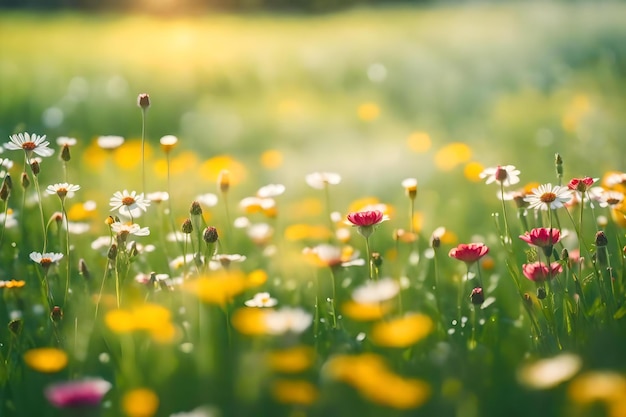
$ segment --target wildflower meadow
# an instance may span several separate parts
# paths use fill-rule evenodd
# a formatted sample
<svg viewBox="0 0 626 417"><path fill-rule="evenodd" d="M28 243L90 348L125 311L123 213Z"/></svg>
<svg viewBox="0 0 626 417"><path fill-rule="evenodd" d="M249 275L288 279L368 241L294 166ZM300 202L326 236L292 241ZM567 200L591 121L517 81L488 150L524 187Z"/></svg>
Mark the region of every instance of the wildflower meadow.
<svg viewBox="0 0 626 417"><path fill-rule="evenodd" d="M291 125L254 126L256 140L229 132L227 125L239 125L223 111L205 136L202 112L213 110L206 102L180 116L187 127L169 126L168 111L188 100L144 90L116 96L116 102L98 109L99 96L84 99L95 119L90 122L67 109L67 101L43 104L43 122L13 113L0 149L0 416L113 416L146 417L487 416L626 417L626 170L623 153L623 90L623 48L588 36L615 53L612 60L572 65L570 83L553 95L519 88L516 105L500 97L489 123L509 125L512 140L471 141L460 132L478 133L478 114L463 120L462 111L444 103L420 123L435 130L380 120L401 107L358 98L349 127L335 123L343 115L316 114L332 128L345 129L346 142L320 139L319 146L283 145L270 134L302 135ZM368 86L395 76L403 65L367 65ZM280 120L305 117L294 99L283 99ZM573 8L583 31L592 26L584 10ZM317 85L339 101L341 94L330 83ZM372 131L389 132L406 131L401 142ZM515 136L524 128L538 131L532 141ZM243 87L223 84L223 91L254 90L252 81ZM517 108L533 116L522 123L511 117ZM86 80L69 72L75 94ZM15 73L0 59L0 74L7 79ZM16 84L11 91L25 101L24 86ZM387 100L404 100L392 85ZM343 17L348 21L363 19L363 11ZM260 107L270 101L259 86ZM256 108L252 100L228 105ZM455 116L448 131L443 113ZM99 123L115 114L106 130ZM476 90L464 99L479 101ZM612 40L626 37L616 28ZM155 75L155 89L164 91Z"/></svg>

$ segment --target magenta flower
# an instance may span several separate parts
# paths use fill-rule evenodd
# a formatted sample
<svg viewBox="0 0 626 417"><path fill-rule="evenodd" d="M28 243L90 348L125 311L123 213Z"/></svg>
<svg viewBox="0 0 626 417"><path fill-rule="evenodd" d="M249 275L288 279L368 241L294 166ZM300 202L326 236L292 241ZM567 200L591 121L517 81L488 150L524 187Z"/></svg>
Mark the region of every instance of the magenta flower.
<svg viewBox="0 0 626 417"><path fill-rule="evenodd" d="M110 390L111 385L108 381L98 378L88 379L58 383L48 386L45 391L45 396L51 404L59 408L97 407L101 403L103 396Z"/></svg>
<svg viewBox="0 0 626 417"><path fill-rule="evenodd" d="M567 187L571 190L576 191L585 192L599 179L595 179L590 177L585 177L583 178L574 178L569 182Z"/></svg>
<svg viewBox="0 0 626 417"><path fill-rule="evenodd" d="M456 248L450 249L449 256L464 262L467 264L472 264L477 261L484 256L489 252L489 248L485 244L481 243L472 243L468 244L459 244Z"/></svg>
<svg viewBox="0 0 626 417"><path fill-rule="evenodd" d="M367 239L374 230L377 225L389 219L381 210L372 210L370 211L365 211L349 213L347 216L347 221L353 226L357 227L359 233Z"/></svg>
<svg viewBox="0 0 626 417"><path fill-rule="evenodd" d="M529 232L525 232L525 234L519 236L520 239L531 245L544 248L547 247L551 247L560 241L560 230L555 228L535 228Z"/></svg>
<svg viewBox="0 0 626 417"><path fill-rule="evenodd" d="M537 282L543 282L552 279L563 271L562 265L558 262L552 262L549 266L544 263L540 262L533 262L535 263L525 264L522 267L523 273L525 277L532 281Z"/></svg>

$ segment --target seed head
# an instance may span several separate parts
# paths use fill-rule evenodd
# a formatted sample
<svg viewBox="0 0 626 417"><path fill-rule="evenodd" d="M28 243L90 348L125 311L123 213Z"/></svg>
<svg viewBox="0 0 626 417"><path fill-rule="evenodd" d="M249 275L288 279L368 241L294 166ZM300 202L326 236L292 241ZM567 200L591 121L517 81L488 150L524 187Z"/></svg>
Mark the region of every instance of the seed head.
<svg viewBox="0 0 626 417"><path fill-rule="evenodd" d="M143 110L147 110L150 106L150 98L148 94L146 93L142 93L138 95L138 97L137 102L139 107Z"/></svg>
<svg viewBox="0 0 626 417"><path fill-rule="evenodd" d="M193 231L193 226L192 222L188 217L183 223L181 229L184 234L191 234Z"/></svg>

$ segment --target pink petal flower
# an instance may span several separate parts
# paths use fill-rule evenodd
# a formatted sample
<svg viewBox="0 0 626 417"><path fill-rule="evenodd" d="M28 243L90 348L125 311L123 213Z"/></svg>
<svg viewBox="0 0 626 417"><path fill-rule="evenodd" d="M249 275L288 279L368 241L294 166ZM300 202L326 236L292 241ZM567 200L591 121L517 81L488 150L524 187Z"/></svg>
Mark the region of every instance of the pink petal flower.
<svg viewBox="0 0 626 417"><path fill-rule="evenodd" d="M366 211L349 213L347 216L347 220L353 225L363 227L373 226L379 224L388 219L381 211L377 210L370 211Z"/></svg>
<svg viewBox="0 0 626 417"><path fill-rule="evenodd" d="M451 257L457 259L466 263L471 264L477 261L484 256L489 252L489 248L485 244L481 243L471 243L469 244L459 244L457 247L450 250L449 255Z"/></svg>
<svg viewBox="0 0 626 417"><path fill-rule="evenodd" d="M560 238L560 230L553 228L535 228L529 232L525 232L525 234L519 236L520 239L531 245L542 247L550 247L554 245L559 242Z"/></svg>
<svg viewBox="0 0 626 417"><path fill-rule="evenodd" d="M111 385L108 381L98 378L65 382L54 384L46 388L45 395L50 403L59 408L88 407L97 407L106 393L110 390Z"/></svg>
<svg viewBox="0 0 626 417"><path fill-rule="evenodd" d="M562 272L563 268L559 262L552 262L548 267L545 263L539 262L533 262L535 263L525 264L522 267L523 273L525 277L532 281L537 282L541 282L546 281L553 278L557 275Z"/></svg>

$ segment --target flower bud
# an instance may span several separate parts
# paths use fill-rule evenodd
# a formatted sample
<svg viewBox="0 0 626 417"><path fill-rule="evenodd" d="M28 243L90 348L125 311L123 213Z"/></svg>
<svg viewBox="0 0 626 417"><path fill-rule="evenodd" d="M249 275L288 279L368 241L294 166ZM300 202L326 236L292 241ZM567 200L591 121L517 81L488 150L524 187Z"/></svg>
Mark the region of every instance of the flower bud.
<svg viewBox="0 0 626 417"><path fill-rule="evenodd" d="M218 239L218 233L216 228L211 226L209 226L204 230L203 237L204 241L207 243L215 243Z"/></svg>
<svg viewBox="0 0 626 417"><path fill-rule="evenodd" d="M472 290L472 291L470 295L470 299L472 304L476 305L480 305L484 303L485 298L484 297L483 289L481 287L477 287Z"/></svg>
<svg viewBox="0 0 626 417"><path fill-rule="evenodd" d="M202 215L202 209L198 201L193 201L191 204L190 209L189 211L192 216L195 216Z"/></svg>
<svg viewBox="0 0 626 417"><path fill-rule="evenodd" d="M441 244L441 240L439 236L433 236L432 240L431 241L431 245L433 249L437 249L439 248Z"/></svg>
<svg viewBox="0 0 626 417"><path fill-rule="evenodd" d="M146 93L142 93L138 95L137 103L139 107L143 110L147 110L150 106L150 98L148 94Z"/></svg>
<svg viewBox="0 0 626 417"><path fill-rule="evenodd" d="M30 185L30 180L28 176L29 175L25 173L27 172L22 172L21 177L21 185L23 189L27 189Z"/></svg>
<svg viewBox="0 0 626 417"><path fill-rule="evenodd" d="M118 248L117 244L116 243L112 243L112 244L108 251L107 255L108 259L113 261L114 260L117 258Z"/></svg>
<svg viewBox="0 0 626 417"><path fill-rule="evenodd" d="M223 170L219 173L218 178L218 183L220 190L224 193L225 193L229 190L230 186L230 172L227 170Z"/></svg>
<svg viewBox="0 0 626 417"><path fill-rule="evenodd" d="M10 191L7 185L6 181L3 181L2 185L0 188L0 199L3 201L7 201L10 194Z"/></svg>
<svg viewBox="0 0 626 417"><path fill-rule="evenodd" d="M570 261L569 260L569 252L565 247L561 252L561 259L566 262Z"/></svg>
<svg viewBox="0 0 626 417"><path fill-rule="evenodd" d="M538 287L537 290L537 298L541 300L545 299L547 295L546 291L544 287Z"/></svg>
<svg viewBox="0 0 626 417"><path fill-rule="evenodd" d="M559 153L556 153L555 156L555 162L557 177L559 178L563 177L563 161Z"/></svg>
<svg viewBox="0 0 626 417"><path fill-rule="evenodd" d="M58 306L54 306L51 311L50 316L52 320L52 321L57 322L61 321L63 318L63 312L62 308Z"/></svg>
<svg viewBox="0 0 626 417"><path fill-rule="evenodd" d="M86 263L84 259L81 258L79 261L78 268L79 273L83 276L84 279L88 280L92 279Z"/></svg>
<svg viewBox="0 0 626 417"><path fill-rule="evenodd" d="M595 239L595 243L596 247L603 247L607 246L608 242L608 240L604 232L602 231L597 231Z"/></svg>
<svg viewBox="0 0 626 417"><path fill-rule="evenodd" d="M40 172L40 165L38 161L36 160L32 160L34 161L31 161L30 165L33 175L37 176Z"/></svg>
<svg viewBox="0 0 626 417"><path fill-rule="evenodd" d="M191 234L193 230L193 227L192 222L188 217L183 223L181 227L182 232L185 234Z"/></svg>
<svg viewBox="0 0 626 417"><path fill-rule="evenodd" d="M10 331L13 335L18 336L20 335L23 327L23 320L20 318L16 319L12 319L8 324L8 327Z"/></svg>
<svg viewBox="0 0 626 417"><path fill-rule="evenodd" d="M371 259L373 264L378 268L382 265L383 261L383 259L380 253L376 252L373 252L371 255Z"/></svg>
<svg viewBox="0 0 626 417"><path fill-rule="evenodd" d="M63 161L68 162L71 160L70 147L68 144L64 144L66 145L63 145L60 156Z"/></svg>

